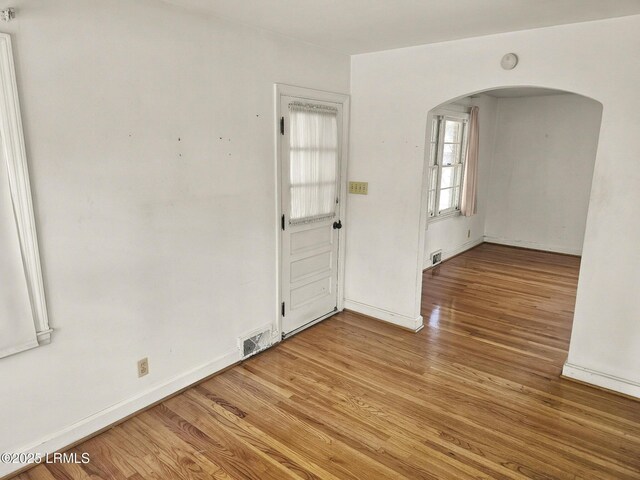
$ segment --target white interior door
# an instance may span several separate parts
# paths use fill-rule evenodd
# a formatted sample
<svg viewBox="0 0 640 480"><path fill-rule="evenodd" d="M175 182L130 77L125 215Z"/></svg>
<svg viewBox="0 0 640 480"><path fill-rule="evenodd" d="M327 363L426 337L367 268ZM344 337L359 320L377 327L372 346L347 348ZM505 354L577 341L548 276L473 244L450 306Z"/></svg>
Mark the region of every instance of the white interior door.
<svg viewBox="0 0 640 480"><path fill-rule="evenodd" d="M340 210L342 145L342 104L284 96L281 99L281 209L281 258L282 332L287 335L337 311L338 300L339 234L342 225L339 215Z"/></svg>

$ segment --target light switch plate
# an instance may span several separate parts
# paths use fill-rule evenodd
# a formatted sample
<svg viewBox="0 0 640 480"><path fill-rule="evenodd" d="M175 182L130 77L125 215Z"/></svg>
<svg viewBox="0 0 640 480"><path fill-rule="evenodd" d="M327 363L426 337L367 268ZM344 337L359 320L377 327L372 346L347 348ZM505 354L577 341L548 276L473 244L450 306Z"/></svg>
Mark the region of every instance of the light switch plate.
<svg viewBox="0 0 640 480"><path fill-rule="evenodd" d="M354 194L367 195L368 193L368 182L351 182L350 180L349 185L349 192L350 194Z"/></svg>

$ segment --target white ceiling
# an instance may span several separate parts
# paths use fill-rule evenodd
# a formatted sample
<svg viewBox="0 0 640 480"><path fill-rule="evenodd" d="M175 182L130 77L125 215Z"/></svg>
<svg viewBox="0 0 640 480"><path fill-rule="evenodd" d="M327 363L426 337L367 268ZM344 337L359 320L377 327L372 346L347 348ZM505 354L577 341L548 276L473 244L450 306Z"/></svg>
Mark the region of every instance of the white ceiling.
<svg viewBox="0 0 640 480"><path fill-rule="evenodd" d="M166 2L278 33L347 54L355 54L518 30L630 15L640 14L640 0L162 0Z"/></svg>

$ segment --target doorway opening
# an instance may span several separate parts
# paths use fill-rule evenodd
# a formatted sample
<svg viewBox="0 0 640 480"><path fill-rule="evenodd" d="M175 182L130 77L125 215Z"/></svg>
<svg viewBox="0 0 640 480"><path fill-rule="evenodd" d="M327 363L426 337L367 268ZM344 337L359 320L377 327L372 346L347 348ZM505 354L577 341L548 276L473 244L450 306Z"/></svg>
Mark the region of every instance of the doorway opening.
<svg viewBox="0 0 640 480"><path fill-rule="evenodd" d="M437 265L484 243L503 246L486 247L476 253L481 257L483 252L493 263L500 255L513 256L512 247L524 249L515 255L517 265L502 265L506 269L516 269L515 277L507 275L508 281L517 282L518 275L526 275L529 261L529 274L546 262L567 265L567 290L562 293L571 297L569 326L562 338L568 348L579 266L585 230L602 114L602 104L592 99L570 92L538 87L505 87L465 95L444 103L428 112L427 127L423 211L426 226L424 237L422 311L427 326L442 315L433 301L429 279L442 273L444 268ZM475 193L475 212L464 212L461 206L470 176L465 174L470 167L478 170L472 188ZM470 158L469 113L476 107L478 132L475 158ZM488 288L498 283L495 272L472 279ZM553 310L540 296L539 311ZM506 287L495 299L497 303L510 293ZM560 255L572 256L563 260ZM448 299L450 305L456 295Z"/></svg>

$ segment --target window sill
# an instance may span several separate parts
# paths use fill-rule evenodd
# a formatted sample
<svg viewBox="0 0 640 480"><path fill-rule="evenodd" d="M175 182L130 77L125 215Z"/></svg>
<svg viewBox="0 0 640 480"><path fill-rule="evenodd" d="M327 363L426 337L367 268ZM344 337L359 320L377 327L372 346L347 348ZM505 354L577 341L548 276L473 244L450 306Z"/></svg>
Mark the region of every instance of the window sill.
<svg viewBox="0 0 640 480"><path fill-rule="evenodd" d="M53 329L48 329L48 330L37 332L36 334L39 346L40 345L45 345L50 343L51 341L51 335L53 331Z"/></svg>
<svg viewBox="0 0 640 480"><path fill-rule="evenodd" d="M0 352L0 359L1 359L24 352L29 351L38 347L51 343L51 335L54 329L49 329L45 331L36 332L36 341L32 342L12 348Z"/></svg>
<svg viewBox="0 0 640 480"><path fill-rule="evenodd" d="M427 222L429 224L438 222L444 220L461 216L461 212L458 210L453 212L433 217L430 217Z"/></svg>

